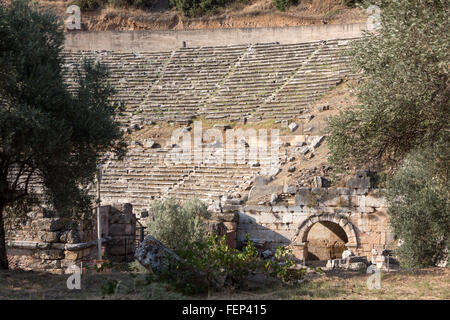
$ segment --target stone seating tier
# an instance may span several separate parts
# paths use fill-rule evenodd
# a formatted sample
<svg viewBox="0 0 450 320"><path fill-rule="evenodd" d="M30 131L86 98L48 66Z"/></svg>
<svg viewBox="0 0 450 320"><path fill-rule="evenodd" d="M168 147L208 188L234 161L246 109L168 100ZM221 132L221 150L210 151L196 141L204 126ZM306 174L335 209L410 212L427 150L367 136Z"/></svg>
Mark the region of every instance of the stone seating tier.
<svg viewBox="0 0 450 320"><path fill-rule="evenodd" d="M201 115L210 119L238 119L243 117L254 118L284 118L295 117L305 112L308 105L343 79L354 76L348 65L349 58L343 55L350 39L294 44L260 43L256 44L227 46L183 48L170 52L150 53L146 52L132 53L123 53L104 51L80 52L64 52L68 86L73 90L77 89L73 77L73 72L84 57L103 62L110 70L110 81L117 91L115 98L125 104L127 110L118 117L123 126L131 126L133 123L152 120L185 121Z"/></svg>

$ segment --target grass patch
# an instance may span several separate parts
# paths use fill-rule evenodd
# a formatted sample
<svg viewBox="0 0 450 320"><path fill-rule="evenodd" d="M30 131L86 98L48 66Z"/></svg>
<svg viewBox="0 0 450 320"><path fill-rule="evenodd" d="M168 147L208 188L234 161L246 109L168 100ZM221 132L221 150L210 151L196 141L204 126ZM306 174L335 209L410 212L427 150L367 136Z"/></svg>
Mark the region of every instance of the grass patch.
<svg viewBox="0 0 450 320"><path fill-rule="evenodd" d="M291 286L282 285L253 291L229 291L217 292L210 295L209 299L242 299L263 300L272 299L309 300L336 299L340 300L383 299L424 299L428 300L441 299L450 299L450 272L448 268L430 268L417 271L403 271L392 273L382 273L381 289L368 290L366 283L368 275L355 271L330 271L322 275L308 275L308 280L302 283ZM116 272L111 274L90 274L82 275L81 290L69 290L66 286L67 275L59 275L40 272L12 271L0 271L0 300L18 299L33 300L91 299L96 300L102 299L135 300L148 299L152 300L165 299L175 300L182 299L208 299L207 295L188 296L177 293L167 284L161 283L143 273ZM110 294L104 294L102 286L109 282L120 283L117 290Z"/></svg>

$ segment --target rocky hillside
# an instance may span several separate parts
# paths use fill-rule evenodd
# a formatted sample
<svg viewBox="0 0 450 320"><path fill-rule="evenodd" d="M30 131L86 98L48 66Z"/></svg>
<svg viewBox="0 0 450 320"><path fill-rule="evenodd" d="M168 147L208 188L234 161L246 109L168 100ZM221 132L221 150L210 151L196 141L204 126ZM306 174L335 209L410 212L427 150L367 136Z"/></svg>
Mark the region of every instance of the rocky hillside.
<svg viewBox="0 0 450 320"><path fill-rule="evenodd" d="M343 0L308 0L300 1L282 13L275 8L272 0L247 0L249 1L232 3L223 8L219 9L217 13L195 18L185 16L174 9L166 9L162 6L157 6L153 9L117 8L105 4L94 10L82 12L82 29L89 31L114 30L176 30L199 29L232 28L284 27L317 24L331 24L356 23L365 21L366 17L363 10L346 6ZM67 7L75 1L71 0L38 0L41 4L54 8L60 16L65 17Z"/></svg>

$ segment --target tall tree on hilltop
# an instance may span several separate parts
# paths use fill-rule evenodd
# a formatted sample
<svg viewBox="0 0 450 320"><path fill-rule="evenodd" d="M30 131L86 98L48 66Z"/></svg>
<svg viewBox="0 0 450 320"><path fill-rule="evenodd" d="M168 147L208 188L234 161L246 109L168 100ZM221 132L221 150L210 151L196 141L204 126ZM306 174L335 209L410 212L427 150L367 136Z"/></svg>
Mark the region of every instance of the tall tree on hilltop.
<svg viewBox="0 0 450 320"><path fill-rule="evenodd" d="M94 178L97 164L104 154L110 151L115 152L120 158L125 152L125 144L118 124L114 119L117 105L110 102L110 97L114 92L106 80L108 73L103 66L85 61L78 75L76 89L71 92L64 80L63 62L61 53L64 39L62 23L53 12L31 5L28 0L14 0L9 4L0 3L0 269L8 269L5 240L4 215L6 209L18 208L35 198L31 186L32 180L39 179L42 192L38 201L61 215L72 217L83 212L88 212L92 202L86 187Z"/></svg>

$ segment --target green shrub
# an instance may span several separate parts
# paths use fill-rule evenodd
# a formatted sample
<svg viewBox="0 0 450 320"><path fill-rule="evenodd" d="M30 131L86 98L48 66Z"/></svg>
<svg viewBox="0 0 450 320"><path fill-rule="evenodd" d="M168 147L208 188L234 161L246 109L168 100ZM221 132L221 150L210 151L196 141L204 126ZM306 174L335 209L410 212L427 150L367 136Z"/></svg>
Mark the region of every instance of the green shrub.
<svg viewBox="0 0 450 320"><path fill-rule="evenodd" d="M147 8L150 8L155 4L156 0L106 0L107 3L114 7L120 8L123 7Z"/></svg>
<svg viewBox="0 0 450 320"><path fill-rule="evenodd" d="M96 9L100 7L99 1L97 0L76 0L72 3L75 5L79 6L81 11L91 11Z"/></svg>
<svg viewBox="0 0 450 320"><path fill-rule="evenodd" d="M233 0L170 0L169 3L171 7L175 7L178 11L189 17L197 17L205 14L209 14L216 13L220 7L222 7L229 3L234 2Z"/></svg>
<svg viewBox="0 0 450 320"><path fill-rule="evenodd" d="M117 292L118 288L120 282L114 279L105 279L101 285L101 289L102 295L106 296L115 294Z"/></svg>
<svg viewBox="0 0 450 320"><path fill-rule="evenodd" d="M301 278L304 274L304 270L296 270L292 269L294 262L291 253L283 247L277 248L274 260L262 260L252 241L247 237L247 244L241 251L233 248L228 247L225 236L220 237L213 235L206 241L202 242L198 242L186 249L176 251L184 259L184 263L179 263L175 265L170 265L162 274L161 279L168 282L177 290L185 294L195 294L208 292L226 287L236 289L246 288L246 280L251 273L260 273L277 278L283 281L288 282Z"/></svg>
<svg viewBox="0 0 450 320"><path fill-rule="evenodd" d="M288 9L291 5L296 5L298 2L298 0L273 0L273 3L276 8L280 11L284 11Z"/></svg>
<svg viewBox="0 0 450 320"><path fill-rule="evenodd" d="M174 199L170 198L163 201L155 201L150 208L150 214L151 218L147 221L147 226L150 234L170 248L176 250L181 250L191 246L194 243L204 241L207 237L208 230L206 220L210 218L211 214L207 211L207 207L204 203L197 199L186 201L183 205Z"/></svg>
<svg viewBox="0 0 450 320"><path fill-rule="evenodd" d="M265 265L265 271L272 276L282 280L282 281L287 282L301 278L304 274L306 270L304 269L296 270L292 268L295 264L292 253L282 246L279 246L275 252L275 259L267 261Z"/></svg>

